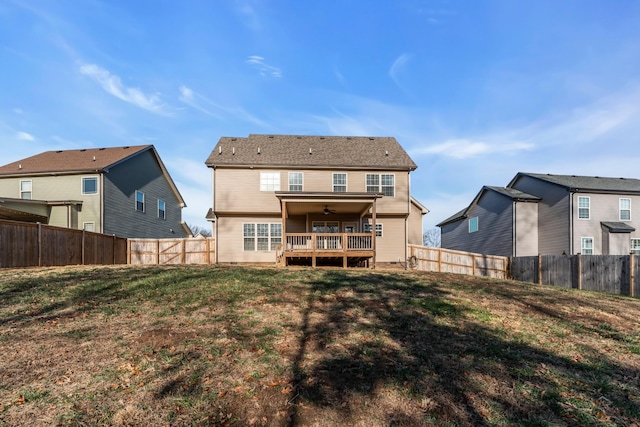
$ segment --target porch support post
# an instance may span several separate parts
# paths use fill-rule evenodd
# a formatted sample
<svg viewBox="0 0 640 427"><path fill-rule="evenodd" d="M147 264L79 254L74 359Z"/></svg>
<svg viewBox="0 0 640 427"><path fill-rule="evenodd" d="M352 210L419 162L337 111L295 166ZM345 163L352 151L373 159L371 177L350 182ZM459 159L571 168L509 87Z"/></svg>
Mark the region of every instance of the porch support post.
<svg viewBox="0 0 640 427"><path fill-rule="evenodd" d="M281 204L282 224L282 262L286 267L287 263L286 251L287 243L286 225L287 211L287 202L283 200Z"/></svg>
<svg viewBox="0 0 640 427"><path fill-rule="evenodd" d="M375 269L376 265L376 210L377 198L374 198L372 209L372 243L373 255L372 268Z"/></svg>

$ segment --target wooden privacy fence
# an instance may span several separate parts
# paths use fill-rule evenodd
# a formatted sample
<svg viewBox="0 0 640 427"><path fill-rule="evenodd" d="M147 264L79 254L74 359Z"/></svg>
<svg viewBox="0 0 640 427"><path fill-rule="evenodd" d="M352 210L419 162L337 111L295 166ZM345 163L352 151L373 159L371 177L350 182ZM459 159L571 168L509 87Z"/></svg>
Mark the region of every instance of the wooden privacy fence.
<svg viewBox="0 0 640 427"><path fill-rule="evenodd" d="M79 230L75 230L44 225L37 223L28 223L0 220L0 268L12 268L42 266L82 265L97 264L127 264L127 239Z"/></svg>
<svg viewBox="0 0 640 427"><path fill-rule="evenodd" d="M409 245L409 260L417 270L436 272L444 272L507 279L508 263L508 257L486 255L445 249L433 247L428 247L413 245Z"/></svg>
<svg viewBox="0 0 640 427"><path fill-rule="evenodd" d="M513 279L528 282L595 291L600 291L633 296L640 296L640 257L633 254L627 255L581 255L545 255L522 257L511 257L510 262L510 272Z"/></svg>
<svg viewBox="0 0 640 427"><path fill-rule="evenodd" d="M215 262L215 238L182 238L180 239L129 239L128 244L128 260L129 264L151 264L155 265L174 264L201 264L210 265Z"/></svg>

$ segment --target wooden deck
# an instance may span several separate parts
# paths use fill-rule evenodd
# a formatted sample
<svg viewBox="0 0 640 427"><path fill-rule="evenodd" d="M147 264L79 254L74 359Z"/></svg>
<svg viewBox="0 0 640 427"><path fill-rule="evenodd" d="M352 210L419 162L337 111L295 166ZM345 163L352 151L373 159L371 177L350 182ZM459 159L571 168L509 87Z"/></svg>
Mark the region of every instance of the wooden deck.
<svg viewBox="0 0 640 427"><path fill-rule="evenodd" d="M320 264L336 265L341 263L342 267L369 265L369 261L374 258L375 252L371 233L289 233L284 236L284 243L277 252L278 262L284 265L300 264L315 267Z"/></svg>

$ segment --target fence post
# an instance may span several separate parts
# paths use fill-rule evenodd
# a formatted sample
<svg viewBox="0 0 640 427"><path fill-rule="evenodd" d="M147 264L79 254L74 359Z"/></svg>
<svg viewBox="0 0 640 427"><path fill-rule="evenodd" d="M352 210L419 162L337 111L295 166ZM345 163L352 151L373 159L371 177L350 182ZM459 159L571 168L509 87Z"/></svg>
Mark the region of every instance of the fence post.
<svg viewBox="0 0 640 427"><path fill-rule="evenodd" d="M129 265L131 265L131 239L129 238L127 238L127 255L126 253L127 263Z"/></svg>
<svg viewBox="0 0 640 427"><path fill-rule="evenodd" d="M116 265L116 236L117 235L113 234L113 265Z"/></svg>
<svg viewBox="0 0 640 427"><path fill-rule="evenodd" d="M438 272L442 272L442 248L437 248L438 258Z"/></svg>
<svg viewBox="0 0 640 427"><path fill-rule="evenodd" d="M160 265L160 241L158 238L156 241L156 264L159 265Z"/></svg>
<svg viewBox="0 0 640 427"><path fill-rule="evenodd" d="M38 243L38 267L42 267L42 225L39 221L37 224L38 232L38 237L37 235Z"/></svg>
<svg viewBox="0 0 640 427"><path fill-rule="evenodd" d="M475 255L472 255L472 275L475 276L476 276L476 259Z"/></svg>
<svg viewBox="0 0 640 427"><path fill-rule="evenodd" d="M635 261L635 254L636 253L632 252L629 255L629 262L630 266L629 271L630 293L630 297L634 297L635 271L635 267L634 269Z"/></svg>
<svg viewBox="0 0 640 427"><path fill-rule="evenodd" d="M542 275L542 256L540 253L538 256L538 269L537 273L538 277L538 284L542 285L543 284Z"/></svg>
<svg viewBox="0 0 640 427"><path fill-rule="evenodd" d="M582 258L581 253L577 253L577 275L578 285L578 289L582 290Z"/></svg>
<svg viewBox="0 0 640 427"><path fill-rule="evenodd" d="M86 248L85 243L85 229L83 229L82 232L81 252L81 264L84 265L85 265L85 252Z"/></svg>

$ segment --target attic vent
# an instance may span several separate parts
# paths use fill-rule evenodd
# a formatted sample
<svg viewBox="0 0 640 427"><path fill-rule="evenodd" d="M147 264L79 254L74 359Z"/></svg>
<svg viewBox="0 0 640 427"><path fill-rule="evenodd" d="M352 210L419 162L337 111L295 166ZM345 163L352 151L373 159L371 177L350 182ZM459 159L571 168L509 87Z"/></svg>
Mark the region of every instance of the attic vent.
<svg viewBox="0 0 640 427"><path fill-rule="evenodd" d="M260 154L261 154L261 150L259 146L257 149L257 153Z"/></svg>
<svg viewBox="0 0 640 427"><path fill-rule="evenodd" d="M55 152L57 153L62 153L62 150L58 150L58 151Z"/></svg>
<svg viewBox="0 0 640 427"><path fill-rule="evenodd" d="M349 137L346 137L347 140L351 140L353 138Z"/></svg>
<svg viewBox="0 0 640 427"><path fill-rule="evenodd" d="M231 141L235 141L238 139L236 138L231 138Z"/></svg>
<svg viewBox="0 0 640 427"><path fill-rule="evenodd" d="M321 136L320 139L325 139L325 137Z"/></svg>
<svg viewBox="0 0 640 427"><path fill-rule="evenodd" d="M388 150L385 150L385 156L388 156L389 154Z"/></svg>
<svg viewBox="0 0 640 427"><path fill-rule="evenodd" d="M312 148L309 148L309 153L311 156L312 152Z"/></svg>
<svg viewBox="0 0 640 427"><path fill-rule="evenodd" d="M369 140L374 140L374 138L373 137L369 137Z"/></svg>
<svg viewBox="0 0 640 427"><path fill-rule="evenodd" d="M96 157L94 155L92 160L95 162L96 161Z"/></svg>
<svg viewBox="0 0 640 427"><path fill-rule="evenodd" d="M103 151L106 149L104 148L99 148L99 151Z"/></svg>
<svg viewBox="0 0 640 427"><path fill-rule="evenodd" d="M84 152L86 151L86 149L82 149L79 151Z"/></svg>
<svg viewBox="0 0 640 427"><path fill-rule="evenodd" d="M272 139L275 137L272 135L270 135L267 137Z"/></svg>
<svg viewBox="0 0 640 427"><path fill-rule="evenodd" d="M18 169L22 169L22 165L20 164L19 163Z"/></svg>
<svg viewBox="0 0 640 427"><path fill-rule="evenodd" d="M222 154L222 148L223 147L219 146L219 151L218 149L219 155Z"/></svg>
<svg viewBox="0 0 640 427"><path fill-rule="evenodd" d="M235 147L233 147L232 150L232 155L235 155Z"/></svg>
<svg viewBox="0 0 640 427"><path fill-rule="evenodd" d="M295 137L298 139L302 139L302 137L300 136Z"/></svg>
<svg viewBox="0 0 640 427"><path fill-rule="evenodd" d="M130 147L129 146L125 146L125 147L122 148L124 149L129 149Z"/></svg>

